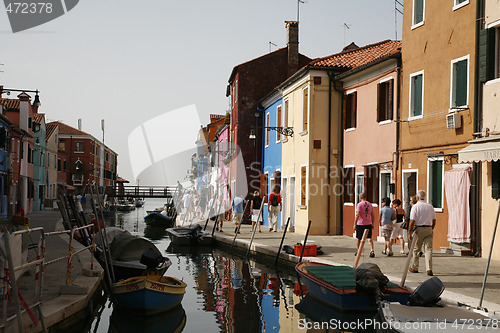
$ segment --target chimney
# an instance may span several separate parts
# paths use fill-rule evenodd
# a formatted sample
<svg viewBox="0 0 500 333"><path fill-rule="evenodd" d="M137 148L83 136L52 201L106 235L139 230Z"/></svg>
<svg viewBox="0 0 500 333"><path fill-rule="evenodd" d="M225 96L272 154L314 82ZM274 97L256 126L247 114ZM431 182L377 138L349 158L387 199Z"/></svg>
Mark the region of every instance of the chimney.
<svg viewBox="0 0 500 333"><path fill-rule="evenodd" d="M298 43L299 45L298 36L298 27L299 21L285 21L287 30L287 38L288 60L288 77L294 74L299 68L299 60Z"/></svg>

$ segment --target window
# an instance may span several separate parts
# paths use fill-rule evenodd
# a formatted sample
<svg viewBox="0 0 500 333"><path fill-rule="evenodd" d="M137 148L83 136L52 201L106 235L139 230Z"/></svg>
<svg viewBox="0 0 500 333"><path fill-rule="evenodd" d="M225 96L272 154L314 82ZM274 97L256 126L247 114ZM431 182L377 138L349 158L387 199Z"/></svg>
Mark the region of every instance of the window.
<svg viewBox="0 0 500 333"><path fill-rule="evenodd" d="M60 171L61 171L61 159L57 159L57 170Z"/></svg>
<svg viewBox="0 0 500 333"><path fill-rule="evenodd" d="M48 151L47 156L47 168L51 167L50 166L50 154Z"/></svg>
<svg viewBox="0 0 500 333"><path fill-rule="evenodd" d="M67 170L67 163L65 159L63 162L63 171L66 172Z"/></svg>
<svg viewBox="0 0 500 333"><path fill-rule="evenodd" d="M237 103L238 87L238 80L235 81L234 90L234 101L235 105Z"/></svg>
<svg viewBox="0 0 500 333"><path fill-rule="evenodd" d="M268 192L268 174L266 173L260 175L260 193L264 198L264 202L267 202Z"/></svg>
<svg viewBox="0 0 500 333"><path fill-rule="evenodd" d="M394 80L392 78L391 80L382 82L378 84L377 89L378 94L377 103L377 122L381 122L393 119L393 84Z"/></svg>
<svg viewBox="0 0 500 333"><path fill-rule="evenodd" d="M83 142L79 141L78 141L74 144L76 145L75 152L84 152L83 147Z"/></svg>
<svg viewBox="0 0 500 333"><path fill-rule="evenodd" d="M468 105L468 62L469 56L468 56L457 59L451 61L451 100L450 107L464 107Z"/></svg>
<svg viewBox="0 0 500 333"><path fill-rule="evenodd" d="M355 90L354 92L348 93L344 96L344 129L351 129L356 127L356 120L357 98L357 93Z"/></svg>
<svg viewBox="0 0 500 333"><path fill-rule="evenodd" d="M30 128L31 130L32 126L32 119L30 116L28 119L28 128Z"/></svg>
<svg viewBox="0 0 500 333"><path fill-rule="evenodd" d="M412 29L416 28L419 26L423 25L424 21L425 1L426 0L413 0L413 16Z"/></svg>
<svg viewBox="0 0 500 333"><path fill-rule="evenodd" d="M302 166L301 169L301 204L302 206L306 206L307 185L306 182L306 166Z"/></svg>
<svg viewBox="0 0 500 333"><path fill-rule="evenodd" d="M469 0L454 0L454 3L453 10L456 10L468 4L469 2Z"/></svg>
<svg viewBox="0 0 500 333"><path fill-rule="evenodd" d="M274 185L279 185L279 186L281 190L281 172L280 170L276 170L274 173L274 183L272 188L274 188Z"/></svg>
<svg viewBox="0 0 500 333"><path fill-rule="evenodd" d="M288 119L289 101L285 99L284 104L283 121L283 125L284 127L288 127Z"/></svg>
<svg viewBox="0 0 500 333"><path fill-rule="evenodd" d="M6 128L0 127L0 149L5 149L6 147L7 137L7 133L5 129Z"/></svg>
<svg viewBox="0 0 500 333"><path fill-rule="evenodd" d="M387 198L391 198L391 173L389 172L381 172L380 175L380 199L387 197Z"/></svg>
<svg viewBox="0 0 500 333"><path fill-rule="evenodd" d="M370 165L364 167L365 177L365 190L367 197L367 201L374 203L378 203L379 197L379 165Z"/></svg>
<svg viewBox="0 0 500 333"><path fill-rule="evenodd" d="M500 161L495 161L497 162L492 162L492 174L491 172L492 178L492 198L496 199L500 199Z"/></svg>
<svg viewBox="0 0 500 333"><path fill-rule="evenodd" d="M105 161L108 162L109 160L109 154L110 153L106 152L105 157Z"/></svg>
<svg viewBox="0 0 500 333"><path fill-rule="evenodd" d="M269 128L266 128L266 147L269 146L269 136L270 132ZM264 126L269 127L270 121L270 116L268 112L266 115L266 125Z"/></svg>
<svg viewBox="0 0 500 333"><path fill-rule="evenodd" d="M30 163L32 163L32 150L30 146L28 146L27 158L27 162Z"/></svg>
<svg viewBox="0 0 500 333"><path fill-rule="evenodd" d="M428 202L436 209L442 209L443 207L442 202L443 204L443 157L433 158L428 160Z"/></svg>
<svg viewBox="0 0 500 333"><path fill-rule="evenodd" d="M364 193L364 174L362 173L358 174L356 174L356 185L355 200L356 206L359 202L359 196L363 191Z"/></svg>
<svg viewBox="0 0 500 333"><path fill-rule="evenodd" d="M59 169L57 170L60 171L60 166L58 166L58 161L56 153L54 156L54 168L55 168Z"/></svg>
<svg viewBox="0 0 500 333"><path fill-rule="evenodd" d="M308 114L309 96L308 87L307 87L303 89L303 106L302 119L303 123L302 128L303 131L307 131L308 129Z"/></svg>
<svg viewBox="0 0 500 333"><path fill-rule="evenodd" d="M344 168L344 203L354 203L355 201L355 192L354 194L355 187L354 180L355 172L355 168L353 167L348 167Z"/></svg>
<svg viewBox="0 0 500 333"><path fill-rule="evenodd" d="M423 113L423 71L410 75L410 113L409 117L412 118L421 117Z"/></svg>
<svg viewBox="0 0 500 333"><path fill-rule="evenodd" d="M277 127L281 127L281 111L282 107L281 105L277 107ZM281 133L278 131L276 131L276 140L278 143L281 139Z"/></svg>

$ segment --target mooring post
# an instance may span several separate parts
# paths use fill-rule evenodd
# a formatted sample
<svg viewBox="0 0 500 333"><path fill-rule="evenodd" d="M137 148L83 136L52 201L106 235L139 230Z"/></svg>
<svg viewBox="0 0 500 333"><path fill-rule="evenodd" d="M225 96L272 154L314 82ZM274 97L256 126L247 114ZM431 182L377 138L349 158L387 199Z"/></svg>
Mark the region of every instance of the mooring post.
<svg viewBox="0 0 500 333"><path fill-rule="evenodd" d="M231 247L234 246L235 241L239 232L243 219L244 218L242 217L238 225L235 230L235 235L233 239L233 241ZM248 200L243 211L243 217L245 213L248 207L249 203L249 201Z"/></svg>
<svg viewBox="0 0 500 333"><path fill-rule="evenodd" d="M354 265L353 267L356 268L359 262L362 251L368 235L369 230L367 229L365 229L363 233L361 241L358 249L356 255Z"/></svg>
<svg viewBox="0 0 500 333"><path fill-rule="evenodd" d="M250 250L254 237L256 231L258 227L258 223L260 223L259 221L262 214L262 209L264 205L262 203L260 208L257 219L257 223L256 221L255 226L253 229L252 235L247 251L246 255L248 256Z"/></svg>
<svg viewBox="0 0 500 333"><path fill-rule="evenodd" d="M308 234L310 229L311 221L310 222L309 220L308 225L304 241L302 248L301 255L299 261L300 263L302 260L304 252L307 242Z"/></svg>
<svg viewBox="0 0 500 333"><path fill-rule="evenodd" d="M275 261L275 266L277 265L280 254L282 247L286 234L289 225L290 219L290 217L288 217L287 222L285 226L284 232L280 243L277 255Z"/></svg>

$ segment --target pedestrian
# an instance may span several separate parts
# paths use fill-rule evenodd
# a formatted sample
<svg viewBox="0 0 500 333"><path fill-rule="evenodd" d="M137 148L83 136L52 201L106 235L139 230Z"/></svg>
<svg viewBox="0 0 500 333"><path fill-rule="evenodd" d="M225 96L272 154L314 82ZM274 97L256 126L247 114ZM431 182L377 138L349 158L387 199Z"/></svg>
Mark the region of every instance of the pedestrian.
<svg viewBox="0 0 500 333"><path fill-rule="evenodd" d="M404 232L404 239L406 243L407 241L408 246L408 250L411 251L410 246L410 242L408 242L408 236L410 232L409 226L411 209L417 202L418 201L416 195L414 196L410 196L410 200L406 210L405 213L405 220L407 221L407 225L408 227ZM421 251L420 256L424 255L423 254Z"/></svg>
<svg viewBox="0 0 500 333"><path fill-rule="evenodd" d="M277 225L279 214L282 210L282 201L281 197L279 193L280 189L280 186L276 184L273 188L273 192L270 194L268 203L269 219L269 232L273 231L277 232Z"/></svg>
<svg viewBox="0 0 500 333"><path fill-rule="evenodd" d="M252 213L252 232L254 229L256 223L258 226L259 232L260 234L261 230L262 214L260 210L262 202L262 199L258 190L255 190L254 193L253 197L251 199L251 205L250 209Z"/></svg>
<svg viewBox="0 0 500 333"><path fill-rule="evenodd" d="M433 275L432 266L432 254L433 232L436 222L436 217L434 207L425 201L426 197L425 191L420 190L417 195L418 201L411 209L409 231L415 230L409 234L409 240L411 241L412 237L416 237L415 245L411 251L413 251L413 255L409 269L410 272L414 273L418 273L419 261L419 254L423 245L424 251L427 275L431 276Z"/></svg>
<svg viewBox="0 0 500 333"><path fill-rule="evenodd" d="M189 219L189 216L191 212L193 201L193 197L190 192L191 191L186 191L186 192L182 200L183 201L184 213L184 221L187 219Z"/></svg>
<svg viewBox="0 0 500 333"><path fill-rule="evenodd" d="M394 228L393 222L396 218L396 213L394 209L390 207L391 202L389 198L386 197L382 199L382 207L380 210L380 214L379 221L381 229L381 233L385 240L385 245L382 254L389 256L393 256L391 236Z"/></svg>
<svg viewBox="0 0 500 333"><path fill-rule="evenodd" d="M239 224L242 219L243 215L243 209L244 199L242 199L240 195L236 195L236 197L231 201L232 213L232 218L235 228L235 233L241 233L238 229Z"/></svg>
<svg viewBox="0 0 500 333"><path fill-rule="evenodd" d="M356 232L357 244L356 248L358 249L364 232L364 230L368 230L368 235L367 237L370 248L370 257L375 257L374 248L372 237L373 222L375 219L375 215L372 204L366 200L368 195L364 192L359 195L360 201L356 208L356 212L354 224L354 231ZM357 255L357 252L354 254Z"/></svg>
<svg viewBox="0 0 500 333"><path fill-rule="evenodd" d="M226 201L223 196L224 195L220 194L216 204L217 207L214 207L214 211L217 212L218 216L216 222L216 230L222 232L224 231L222 229L225 218L227 208Z"/></svg>
<svg viewBox="0 0 500 333"><path fill-rule="evenodd" d="M396 223L394 224L394 228L391 237L391 242L396 242L398 238L401 246L400 254L405 254L405 232L406 230L401 228L402 223L403 224L405 216L405 212L402 207L402 203L400 199L396 199L391 202L396 213Z"/></svg>

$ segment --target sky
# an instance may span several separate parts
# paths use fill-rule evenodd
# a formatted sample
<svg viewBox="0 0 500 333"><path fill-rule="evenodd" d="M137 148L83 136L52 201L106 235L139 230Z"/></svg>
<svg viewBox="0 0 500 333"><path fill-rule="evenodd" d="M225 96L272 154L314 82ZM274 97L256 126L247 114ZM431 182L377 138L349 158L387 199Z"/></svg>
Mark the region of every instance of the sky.
<svg viewBox="0 0 500 333"><path fill-rule="evenodd" d="M156 140L164 145L178 146L180 142L193 142L197 139L189 135L182 136L170 118L161 116L170 112L195 108L198 118L187 112L195 127L209 123L209 114L224 114L229 104L225 94L229 76L234 66L270 52L270 42L276 44L272 50L286 46L286 31L284 21L297 19L297 0L149 0L145 1L113 0L102 1L82 0L73 9L57 19L25 31L12 33L6 12L0 8L0 80L0 85L14 89L40 90L41 107L38 112L45 113L47 122L57 120L77 128L78 119L82 119L82 130L102 141L101 119L105 120L104 143L118 153L118 175L135 183L137 175L143 185L173 184L185 175L192 151L179 152L170 159L149 161L135 135L131 145L129 137L132 133L142 133L149 141ZM299 52L311 58L324 57L341 51L344 46L352 42L362 46L388 39L401 39L402 14L395 15L394 0L307 0L300 4L299 31ZM166 121L164 127L156 126L154 134L141 124ZM150 165L138 174L136 164Z"/></svg>

